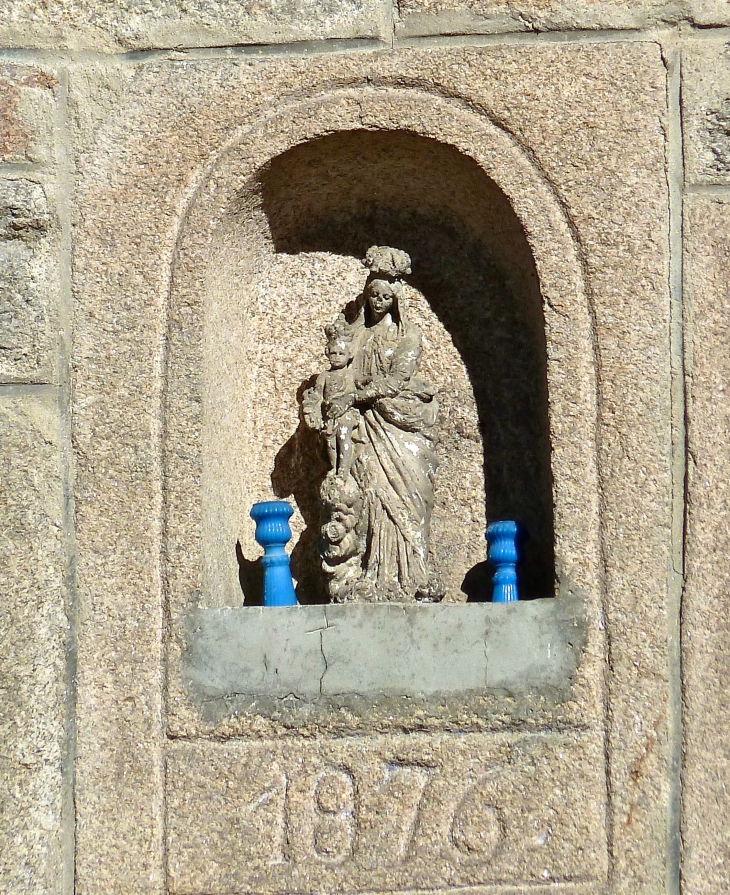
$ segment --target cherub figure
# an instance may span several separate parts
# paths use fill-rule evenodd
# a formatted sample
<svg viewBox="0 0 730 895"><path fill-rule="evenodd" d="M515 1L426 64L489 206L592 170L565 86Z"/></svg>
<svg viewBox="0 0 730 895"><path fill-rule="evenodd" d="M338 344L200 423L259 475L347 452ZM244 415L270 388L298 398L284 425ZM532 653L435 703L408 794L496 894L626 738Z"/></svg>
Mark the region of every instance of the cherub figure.
<svg viewBox="0 0 730 895"><path fill-rule="evenodd" d="M310 427L321 431L325 437L330 464L334 474L344 480L350 476L353 460L352 435L360 420L360 414L353 406L355 395L355 380L351 362L353 357L352 334L343 318L339 318L325 329L327 344L325 352L331 368L318 376L315 385L305 393L303 407L306 420Z"/></svg>
<svg viewBox="0 0 730 895"><path fill-rule="evenodd" d="M367 523L363 500L358 487L353 478L343 479L329 474L324 480L320 493L326 520L321 529L320 551L322 559L322 568L327 578L329 594L333 602L348 602L363 598L361 591L365 583L362 579L362 557L364 552Z"/></svg>

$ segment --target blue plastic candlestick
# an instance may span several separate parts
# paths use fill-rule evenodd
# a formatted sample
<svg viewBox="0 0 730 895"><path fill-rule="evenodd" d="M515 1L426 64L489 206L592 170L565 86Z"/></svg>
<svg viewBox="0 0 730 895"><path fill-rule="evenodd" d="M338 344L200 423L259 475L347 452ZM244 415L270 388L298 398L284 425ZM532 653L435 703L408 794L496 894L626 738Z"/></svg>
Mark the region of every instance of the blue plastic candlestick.
<svg viewBox="0 0 730 895"><path fill-rule="evenodd" d="M290 560L284 549L285 545L292 537L289 520L293 513L293 509L289 503L284 501L268 501L255 504L249 513L256 524L255 539L264 549L264 556L260 558L264 571L263 605L269 607L277 607L297 605L290 568Z"/></svg>
<svg viewBox="0 0 730 895"><path fill-rule="evenodd" d="M516 564L519 558L516 543L518 532L518 524L513 521L500 521L490 524L486 531L486 537L489 545L488 558L496 567L496 571L493 577L493 591L492 602L497 603L519 601L517 583Z"/></svg>

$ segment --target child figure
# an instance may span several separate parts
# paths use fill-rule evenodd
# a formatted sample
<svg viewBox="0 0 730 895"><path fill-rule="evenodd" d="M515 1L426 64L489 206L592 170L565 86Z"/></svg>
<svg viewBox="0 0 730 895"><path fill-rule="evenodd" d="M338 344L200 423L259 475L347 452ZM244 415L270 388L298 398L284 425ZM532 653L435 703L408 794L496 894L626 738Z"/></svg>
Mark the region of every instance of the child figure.
<svg viewBox="0 0 730 895"><path fill-rule="evenodd" d="M337 476L344 480L350 475L353 459L352 433L359 423L359 413L353 406L355 395L355 383L351 363L353 355L351 334L344 320L338 320L324 329L327 339L326 355L330 364L330 370L319 375L313 388L305 395L304 404L305 417L311 427L322 431L326 439L328 455L332 469Z"/></svg>

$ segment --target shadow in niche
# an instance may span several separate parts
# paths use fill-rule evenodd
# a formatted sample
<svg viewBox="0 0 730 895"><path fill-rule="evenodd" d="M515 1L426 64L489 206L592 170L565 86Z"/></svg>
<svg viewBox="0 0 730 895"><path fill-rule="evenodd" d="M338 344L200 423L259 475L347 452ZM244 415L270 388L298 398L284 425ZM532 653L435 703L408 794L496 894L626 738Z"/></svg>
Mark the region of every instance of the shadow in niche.
<svg viewBox="0 0 730 895"><path fill-rule="evenodd" d="M247 559L243 553L240 541L236 541L235 549L239 572L239 583L244 596L244 606L263 606L263 567L259 559L253 560Z"/></svg>
<svg viewBox="0 0 730 895"><path fill-rule="evenodd" d="M293 497L305 523L305 528L291 553L291 573L297 582L296 591L298 601L303 604L325 603L329 601L324 578L320 565L318 543L320 526L319 490L328 468L323 444L317 433L308 428L300 417L299 425L293 434L277 453L271 478L274 494L281 499ZM303 381L297 391L297 399L300 409L303 392L315 384L316 374Z"/></svg>
<svg viewBox="0 0 730 895"><path fill-rule="evenodd" d="M262 198L276 252L327 252L361 259L370 244L391 245L407 251L412 259L411 285L422 292L450 335L466 367L476 400L482 444L488 521L507 518L520 520L529 537L529 547L518 570L522 597L529 599L554 595L553 509L548 420L546 348L540 289L532 255L519 222L504 195L473 161L452 148L408 133L356 131L325 137L294 148L273 160L261 177ZM278 496L293 495L308 524L292 558L292 568L310 602L325 599L316 549L319 524L318 489L327 468L318 439L302 423L278 455L272 483ZM487 563L479 563L466 575L462 588L469 600L490 599L491 579ZM440 451L459 450L460 439L475 437L473 432L459 430L457 426L442 426ZM342 307L355 296L343 296Z"/></svg>
<svg viewBox="0 0 730 895"><path fill-rule="evenodd" d="M477 602L486 602L490 600L493 587L492 582L494 571L492 564L486 560L475 565L468 571L463 580L461 587L462 592L466 594L468 603Z"/></svg>

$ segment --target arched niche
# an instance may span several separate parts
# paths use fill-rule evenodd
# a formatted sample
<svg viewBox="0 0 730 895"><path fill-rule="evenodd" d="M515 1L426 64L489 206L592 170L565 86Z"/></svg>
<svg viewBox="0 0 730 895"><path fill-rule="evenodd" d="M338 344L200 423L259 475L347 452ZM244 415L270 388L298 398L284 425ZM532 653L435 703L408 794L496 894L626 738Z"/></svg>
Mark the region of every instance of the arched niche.
<svg viewBox="0 0 730 895"><path fill-rule="evenodd" d="M240 604L239 581L249 582L257 553L247 512L255 500L291 496L299 511L293 560L305 600L316 600L316 480L324 471L298 420L296 389L324 366L322 328L360 290L365 276L357 261L371 243L392 244L410 251L414 262L408 303L426 337L423 365L445 394L440 479L434 516L433 551L447 578L451 598L465 599L460 586L475 587L475 567L484 557L484 517L522 519L530 534L522 582L527 596L552 596L557 573L558 590L592 588L597 582L597 495L595 469L595 397L590 315L582 284L578 251L559 202L545 178L513 139L487 119L453 101L405 90L361 89L300 102L260 120L221 154L197 189L181 233L171 283L165 440L168 555L176 555L177 569L170 569L171 591L211 606ZM571 354L571 376L564 376L559 359Z"/></svg>
<svg viewBox="0 0 730 895"><path fill-rule="evenodd" d="M412 256L411 309L424 335L423 366L440 390L441 412L439 457L432 551L435 563L447 577L451 593L490 591L482 572L485 520L520 519L528 535L520 569L522 592L528 596L552 596L554 585L553 510L548 423L547 366L542 298L532 255L521 225L505 196L474 160L448 145L409 132L354 130L333 134L300 144L273 159L259 175L261 198L275 252L290 255L314 253L359 259L372 243L403 248ZM294 496L300 504L316 505L316 488L302 489L296 466L313 468L303 436L289 475L279 475L274 482L281 497ZM326 259L314 261L327 271Z"/></svg>

